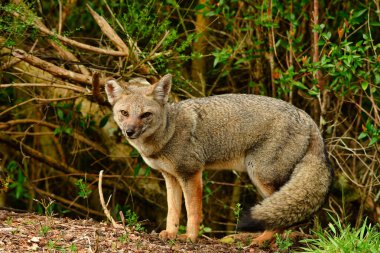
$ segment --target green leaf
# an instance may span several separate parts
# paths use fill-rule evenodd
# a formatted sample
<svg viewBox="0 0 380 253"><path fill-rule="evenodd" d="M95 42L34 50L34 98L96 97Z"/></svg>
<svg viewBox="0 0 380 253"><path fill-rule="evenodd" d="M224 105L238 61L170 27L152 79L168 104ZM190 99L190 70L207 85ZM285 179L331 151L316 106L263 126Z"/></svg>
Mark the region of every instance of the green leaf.
<svg viewBox="0 0 380 253"><path fill-rule="evenodd" d="M61 127L59 127L55 129L53 133L55 136L61 133L62 133L62 131Z"/></svg>
<svg viewBox="0 0 380 253"><path fill-rule="evenodd" d="M205 227L203 228L204 232L209 232L207 233L212 232L212 229L209 227Z"/></svg>
<svg viewBox="0 0 380 253"><path fill-rule="evenodd" d="M380 26L380 22L376 22L374 21L375 22L370 22L369 25L372 26Z"/></svg>
<svg viewBox="0 0 380 253"><path fill-rule="evenodd" d="M379 137L378 136L374 136L376 137L371 138L371 140L369 144L369 146L371 146L378 142L379 141Z"/></svg>
<svg viewBox="0 0 380 253"><path fill-rule="evenodd" d="M367 82L363 82L361 85L362 89L365 90L368 88L369 83Z"/></svg>
<svg viewBox="0 0 380 253"><path fill-rule="evenodd" d="M64 128L64 132L69 135L71 135L73 130L72 128Z"/></svg>
<svg viewBox="0 0 380 253"><path fill-rule="evenodd" d="M328 224L328 225L333 233L336 234L336 230L333 224L331 223Z"/></svg>
<svg viewBox="0 0 380 253"><path fill-rule="evenodd" d="M60 120L64 120L64 112L60 109L57 110L57 115Z"/></svg>
<svg viewBox="0 0 380 253"><path fill-rule="evenodd" d="M312 96L316 96L320 94L320 92L318 90L314 89L311 90L310 91L309 89L308 94Z"/></svg>
<svg viewBox="0 0 380 253"><path fill-rule="evenodd" d="M205 8L207 6L204 4L199 4L193 9L198 10L200 10Z"/></svg>
<svg viewBox="0 0 380 253"><path fill-rule="evenodd" d="M301 89L307 90L309 88L300 82L296 81L294 81L293 83L292 81L293 86L295 86Z"/></svg>
<svg viewBox="0 0 380 253"><path fill-rule="evenodd" d="M368 9L362 9L364 10L354 11L354 12L352 16L352 18L357 18L363 15L367 10Z"/></svg>
<svg viewBox="0 0 380 253"><path fill-rule="evenodd" d="M138 176L139 173L141 169L141 166L139 162L134 168L134 172L133 175L134 177Z"/></svg>
<svg viewBox="0 0 380 253"><path fill-rule="evenodd" d="M358 140L360 140L368 136L369 135L365 132L364 132L360 133L360 135L358 136Z"/></svg>
<svg viewBox="0 0 380 253"><path fill-rule="evenodd" d="M151 171L151 167L147 167L145 171L144 176L149 176L149 175Z"/></svg>
<svg viewBox="0 0 380 253"><path fill-rule="evenodd" d="M14 172L14 171L18 166L17 162L13 160L7 165L7 171L11 173Z"/></svg>
<svg viewBox="0 0 380 253"><path fill-rule="evenodd" d="M380 73L376 73L374 74L375 76L375 84L380 84Z"/></svg>
<svg viewBox="0 0 380 253"><path fill-rule="evenodd" d="M101 119L99 124L99 128L103 128L107 123L109 119L110 115L107 115L105 116Z"/></svg>

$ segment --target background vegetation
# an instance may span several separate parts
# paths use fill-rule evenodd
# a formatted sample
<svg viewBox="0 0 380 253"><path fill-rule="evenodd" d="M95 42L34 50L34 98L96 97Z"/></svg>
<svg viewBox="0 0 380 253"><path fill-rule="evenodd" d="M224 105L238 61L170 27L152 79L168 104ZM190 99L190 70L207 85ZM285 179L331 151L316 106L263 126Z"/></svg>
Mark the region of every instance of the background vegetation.
<svg viewBox="0 0 380 253"><path fill-rule="evenodd" d="M167 72L175 75L173 100L227 93L252 93L280 98L308 112L319 125L324 135L335 173L334 187L325 207L343 228L349 225L354 228L361 227L366 216L368 224L379 222L380 212L380 113L380 5L377 0L345 1L266 0L258 1L217 0L180 1L172 0L88 1L67 0L63 1L15 1L3 1L0 5L0 177L0 205L33 211L45 212L43 201L55 200L49 207L49 211L62 215L103 218L96 189L99 170L105 170L103 186L106 197L111 195L109 207L115 216L120 210L127 212L131 217L137 213L147 229L163 228L166 211L165 185L160 175L145 165L135 150L123 139L112 120L110 108L104 100L103 83L108 78L119 78L127 80L133 77L143 77L152 82ZM236 220L236 206L249 207L259 200L246 175L234 172L219 172L205 171L204 176L204 228L212 228L213 235L234 231ZM323 211L314 221L303 225L315 228L329 220Z"/></svg>

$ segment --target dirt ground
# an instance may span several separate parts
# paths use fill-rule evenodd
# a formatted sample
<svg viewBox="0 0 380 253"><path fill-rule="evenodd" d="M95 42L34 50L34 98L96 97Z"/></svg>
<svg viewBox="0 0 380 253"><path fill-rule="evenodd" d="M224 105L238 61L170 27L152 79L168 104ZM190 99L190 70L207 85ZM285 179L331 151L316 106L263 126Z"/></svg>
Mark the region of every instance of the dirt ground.
<svg viewBox="0 0 380 253"><path fill-rule="evenodd" d="M261 253L272 252L257 248L244 246L244 242L240 242L233 244L222 243L218 240L205 237L200 238L196 243L173 241L161 241L156 233L142 233L134 231L119 229L114 228L108 224L91 220L49 217L28 213L20 213L3 210L0 210L0 253L15 252L152 252L211 252L215 253L224 252L248 252Z"/></svg>

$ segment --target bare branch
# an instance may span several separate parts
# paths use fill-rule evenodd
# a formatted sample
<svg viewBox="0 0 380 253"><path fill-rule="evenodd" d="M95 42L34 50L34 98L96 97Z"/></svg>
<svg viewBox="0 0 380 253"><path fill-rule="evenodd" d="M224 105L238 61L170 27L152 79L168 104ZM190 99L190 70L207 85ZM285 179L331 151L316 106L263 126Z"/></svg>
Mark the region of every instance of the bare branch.
<svg viewBox="0 0 380 253"><path fill-rule="evenodd" d="M98 189L99 193L100 202L102 206L103 210L104 213L108 220L111 222L113 227L116 228L123 228L123 226L119 224L117 224L111 215L105 203L104 198L103 192L102 189L102 183L103 171L102 169L99 173Z"/></svg>
<svg viewBox="0 0 380 253"><path fill-rule="evenodd" d="M20 119L16 120L12 120L4 123L0 121L0 129L7 129L12 126L20 124L37 124L45 126L51 129L55 129L59 127L60 126L45 121L34 119ZM80 134L74 130L72 134L73 138L86 144L96 150L104 154L104 155L108 155L108 154L107 150L102 147L95 142L92 141Z"/></svg>
<svg viewBox="0 0 380 253"><path fill-rule="evenodd" d="M86 94L88 94L88 91L84 88L78 86L72 85L65 85L50 83L13 83L11 84L0 84L0 88L17 87L40 87L55 88L59 88L71 90L79 92Z"/></svg>
<svg viewBox="0 0 380 253"><path fill-rule="evenodd" d="M63 42L74 47L80 48L85 50L94 52L95 53L108 55L113 56L127 56L127 53L118 51L100 48L88 45L68 38L55 33L49 30L46 26L40 24L42 23L36 22L34 19L34 24L37 29L41 32L58 39ZM15 17L20 18L24 21L25 21L25 17L20 16L20 14L16 12L11 13L15 16Z"/></svg>
<svg viewBox="0 0 380 253"><path fill-rule="evenodd" d="M7 135L0 132L0 142L2 142L6 143L13 148L17 149L18 150L21 146L24 153L36 159L37 160L49 165L63 172L68 173L79 173L81 172L76 169L71 167L64 163L60 161L58 161L51 157L44 154L17 140Z"/></svg>
<svg viewBox="0 0 380 253"><path fill-rule="evenodd" d="M61 78L65 78L81 83L92 85L92 77L61 68L49 62L45 61L22 50L18 49L16 49L16 50L12 52L12 55L36 67L46 71L53 75ZM105 83L105 80L100 80L101 84Z"/></svg>
<svg viewBox="0 0 380 253"><path fill-rule="evenodd" d="M118 35L107 22L106 20L92 9L88 3L87 5L86 5L92 16L101 29L102 31L111 41L118 49L120 51L125 53L127 57L130 56L129 48L127 46L123 41ZM131 56L133 57L132 61L136 60L135 57Z"/></svg>

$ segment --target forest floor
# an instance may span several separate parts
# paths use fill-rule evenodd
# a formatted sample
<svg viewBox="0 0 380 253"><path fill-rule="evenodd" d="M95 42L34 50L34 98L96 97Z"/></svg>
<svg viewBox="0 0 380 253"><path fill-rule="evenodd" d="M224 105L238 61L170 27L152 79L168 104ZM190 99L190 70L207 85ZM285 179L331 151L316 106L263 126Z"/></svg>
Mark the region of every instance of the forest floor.
<svg viewBox="0 0 380 253"><path fill-rule="evenodd" d="M0 253L15 252L104 252L183 252L247 252L262 253L273 252L273 250L266 250L255 247L244 246L247 242L234 242L234 244L223 243L219 240L205 237L201 237L196 243L184 242L180 242L176 240L168 241L163 241L159 239L157 233L147 233L114 228L109 224L92 220L80 219L59 218L50 216L44 216L31 213L22 213L0 210Z"/></svg>

